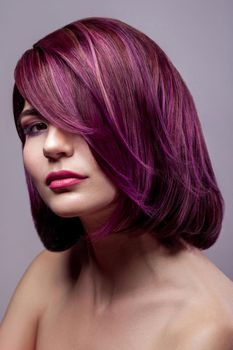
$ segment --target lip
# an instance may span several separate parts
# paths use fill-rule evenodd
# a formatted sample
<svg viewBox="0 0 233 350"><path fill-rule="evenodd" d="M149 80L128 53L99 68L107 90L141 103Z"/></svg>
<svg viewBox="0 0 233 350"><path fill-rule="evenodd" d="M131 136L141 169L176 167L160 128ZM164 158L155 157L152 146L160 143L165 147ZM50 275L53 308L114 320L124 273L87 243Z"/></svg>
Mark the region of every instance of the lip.
<svg viewBox="0 0 233 350"><path fill-rule="evenodd" d="M62 171L51 172L48 174L45 181L46 185L50 187L51 188L58 188L70 186L74 184L80 183L83 179L87 178L88 177L75 172L66 170L60 170Z"/></svg>

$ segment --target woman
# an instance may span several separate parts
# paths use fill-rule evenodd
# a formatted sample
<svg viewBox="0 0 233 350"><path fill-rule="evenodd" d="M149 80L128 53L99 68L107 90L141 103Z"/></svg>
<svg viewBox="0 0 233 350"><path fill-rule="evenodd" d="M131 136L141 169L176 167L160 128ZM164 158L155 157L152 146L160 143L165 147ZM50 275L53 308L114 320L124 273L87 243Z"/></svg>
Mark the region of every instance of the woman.
<svg viewBox="0 0 233 350"><path fill-rule="evenodd" d="M223 214L223 199L216 182L192 96L176 69L162 50L147 36L119 20L104 18L87 18L70 24L46 36L23 54L16 67L13 102L16 127L22 143L25 171L30 197L32 214L37 231L46 249L34 259L22 278L9 305L0 329L0 349L14 350L91 349L136 349L233 350L233 283L200 252L215 243L221 229Z"/></svg>

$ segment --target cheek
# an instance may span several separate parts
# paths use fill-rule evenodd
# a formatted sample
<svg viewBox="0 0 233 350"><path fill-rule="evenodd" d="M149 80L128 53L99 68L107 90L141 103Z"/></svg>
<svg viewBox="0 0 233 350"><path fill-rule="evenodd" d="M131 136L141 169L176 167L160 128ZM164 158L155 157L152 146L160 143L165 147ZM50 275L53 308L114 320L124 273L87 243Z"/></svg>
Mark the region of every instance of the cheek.
<svg viewBox="0 0 233 350"><path fill-rule="evenodd" d="M106 200L110 202L116 197L117 193L118 192L116 187L115 186L99 168L99 181L96 182L97 186L94 187L96 187L94 191L93 189L93 194L97 193L96 194L96 196L103 199L104 202Z"/></svg>
<svg viewBox="0 0 233 350"><path fill-rule="evenodd" d="M23 161L25 168L29 174L30 175L34 178L36 173L38 172L38 168L39 160L38 154L37 154L35 149L32 148L25 145L24 147L22 157L23 155Z"/></svg>
<svg viewBox="0 0 233 350"><path fill-rule="evenodd" d="M23 154L23 162L26 169L29 170L31 162L31 155L26 146L24 146L23 152L22 156Z"/></svg>

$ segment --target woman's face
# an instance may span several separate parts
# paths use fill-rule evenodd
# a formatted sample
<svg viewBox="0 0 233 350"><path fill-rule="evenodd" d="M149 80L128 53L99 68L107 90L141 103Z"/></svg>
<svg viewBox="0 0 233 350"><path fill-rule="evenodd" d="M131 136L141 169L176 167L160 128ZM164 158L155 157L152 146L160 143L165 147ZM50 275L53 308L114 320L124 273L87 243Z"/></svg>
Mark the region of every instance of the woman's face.
<svg viewBox="0 0 233 350"><path fill-rule="evenodd" d="M26 139L23 151L23 158L25 167L27 171L31 176L34 184L43 200L51 210L59 216L64 217L73 217L78 216L82 219L90 220L96 217L100 217L108 212L110 203L116 198L117 190L100 168L95 160L87 143L82 136L73 134L63 130L59 129L40 116L32 114L21 116L21 125L26 135ZM57 172L63 170L68 170L86 176L81 182L72 184L72 180L55 180L49 184L46 184L46 178L50 172ZM33 107L26 101L23 112L30 110Z"/></svg>

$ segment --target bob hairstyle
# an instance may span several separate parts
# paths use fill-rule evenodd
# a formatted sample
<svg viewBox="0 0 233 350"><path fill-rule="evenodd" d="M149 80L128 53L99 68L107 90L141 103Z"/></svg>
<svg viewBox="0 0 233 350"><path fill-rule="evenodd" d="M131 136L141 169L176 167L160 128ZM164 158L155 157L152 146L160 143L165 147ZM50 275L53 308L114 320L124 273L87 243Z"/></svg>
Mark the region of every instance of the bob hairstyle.
<svg viewBox="0 0 233 350"><path fill-rule="evenodd" d="M45 119L58 127L73 133L82 135L88 144L98 164L119 191L115 209L109 218L95 234L97 239L113 232L133 232L139 229L151 231L158 241L168 247L181 249L183 241L202 249L210 247L216 240L221 229L224 209L224 201L218 187L209 156L192 96L177 70L159 46L143 33L116 19L95 17L83 19L69 24L53 32L34 44L32 49L26 51L18 62L15 71L15 82L13 94L13 107L16 126L23 147L25 143L25 137L18 121L26 99ZM52 251L62 251L74 245L85 233L79 217L63 218L53 213L42 200L25 168L26 179L30 198L32 215L36 229L45 247Z"/></svg>

